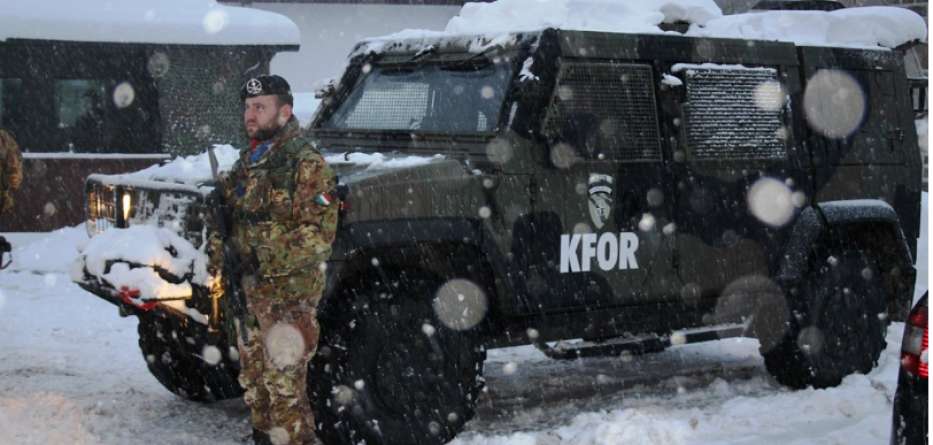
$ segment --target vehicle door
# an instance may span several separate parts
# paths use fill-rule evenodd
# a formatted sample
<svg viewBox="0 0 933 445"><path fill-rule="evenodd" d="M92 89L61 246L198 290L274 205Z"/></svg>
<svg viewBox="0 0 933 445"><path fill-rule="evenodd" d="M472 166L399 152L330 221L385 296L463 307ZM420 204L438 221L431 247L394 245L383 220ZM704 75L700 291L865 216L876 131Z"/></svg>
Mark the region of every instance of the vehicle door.
<svg viewBox="0 0 933 445"><path fill-rule="evenodd" d="M533 248L518 253L527 264L527 304L530 311L553 312L585 307L619 306L654 300L667 295L670 287L663 277L674 277L671 261L672 245L662 231L669 222L670 201L663 198L671 192L666 187L655 97L653 68L647 64L561 59L553 97L543 124L548 153L532 180L534 239Z"/></svg>
<svg viewBox="0 0 933 445"><path fill-rule="evenodd" d="M677 228L675 262L684 285L680 295L688 299L718 296L723 289L745 277L768 276L783 254L780 244L806 200L807 177L801 149L794 146L788 97L796 78L772 66L679 63L672 65L666 75L676 77L680 94L679 127L672 170L676 181L674 222Z"/></svg>

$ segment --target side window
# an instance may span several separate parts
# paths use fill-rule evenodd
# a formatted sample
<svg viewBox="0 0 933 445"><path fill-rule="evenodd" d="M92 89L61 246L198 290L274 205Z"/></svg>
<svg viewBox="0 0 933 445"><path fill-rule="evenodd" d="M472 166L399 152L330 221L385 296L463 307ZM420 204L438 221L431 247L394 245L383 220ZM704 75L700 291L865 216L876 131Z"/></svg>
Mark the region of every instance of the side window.
<svg viewBox="0 0 933 445"><path fill-rule="evenodd" d="M725 65L705 64L701 65L677 64L671 70L684 76L686 88L686 101L683 107L685 121L683 127L688 156L694 160L781 160L787 157L786 136L784 122L786 103L783 89L777 77L777 70L770 68L750 68Z"/></svg>
<svg viewBox="0 0 933 445"><path fill-rule="evenodd" d="M634 161L656 161L661 160L658 123L651 65L599 62L581 62L563 61L558 75L557 86L545 123L545 132L552 143L563 143L571 145L577 153L587 159Z"/></svg>

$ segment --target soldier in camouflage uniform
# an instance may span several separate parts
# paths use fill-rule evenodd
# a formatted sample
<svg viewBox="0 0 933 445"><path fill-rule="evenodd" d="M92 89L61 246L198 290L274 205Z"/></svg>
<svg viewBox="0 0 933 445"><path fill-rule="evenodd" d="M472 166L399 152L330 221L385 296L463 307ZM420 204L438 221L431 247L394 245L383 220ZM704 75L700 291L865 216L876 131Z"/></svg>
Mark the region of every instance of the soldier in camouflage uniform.
<svg viewBox="0 0 933 445"><path fill-rule="evenodd" d="M292 113L292 98L288 83L281 77L272 75L249 79L240 93L245 105L244 123L250 142L224 181L225 202L231 207L232 243L246 269L241 280L250 314L246 321L247 341L239 340L241 371L239 379L246 392L244 397L250 408L256 443L292 444L316 443L314 421L306 389L308 363L316 350L319 336L316 309L324 288L324 265L330 254L336 230L337 208L330 193L335 187L335 176L313 144L299 136L299 123ZM215 270L220 270L217 254L221 249L215 245L211 249Z"/></svg>
<svg viewBox="0 0 933 445"><path fill-rule="evenodd" d="M18 144L10 133L0 128L0 215L5 215L12 209L13 203L12 193L18 189L22 181L22 166L21 155Z"/></svg>

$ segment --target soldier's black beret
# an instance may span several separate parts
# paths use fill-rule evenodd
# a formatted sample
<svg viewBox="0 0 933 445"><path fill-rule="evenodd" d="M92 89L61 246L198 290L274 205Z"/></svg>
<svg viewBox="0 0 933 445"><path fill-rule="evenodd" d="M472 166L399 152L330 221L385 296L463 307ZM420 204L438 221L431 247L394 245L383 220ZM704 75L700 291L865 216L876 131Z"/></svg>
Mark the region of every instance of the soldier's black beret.
<svg viewBox="0 0 933 445"><path fill-rule="evenodd" d="M284 95L291 96L291 91L290 86L286 80L282 77L277 75L262 75L252 78L246 81L242 87L240 93L240 99L244 102L246 98L267 95Z"/></svg>

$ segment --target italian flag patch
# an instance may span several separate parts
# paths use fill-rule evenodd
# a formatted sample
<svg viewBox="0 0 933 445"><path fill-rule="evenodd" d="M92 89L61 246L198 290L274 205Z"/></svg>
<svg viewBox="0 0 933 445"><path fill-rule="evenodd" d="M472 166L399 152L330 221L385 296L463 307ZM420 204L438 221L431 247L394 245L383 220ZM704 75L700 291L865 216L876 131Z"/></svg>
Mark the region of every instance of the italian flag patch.
<svg viewBox="0 0 933 445"><path fill-rule="evenodd" d="M329 193L319 193L314 199L315 203L322 206L329 206L331 203L333 199L330 195Z"/></svg>

